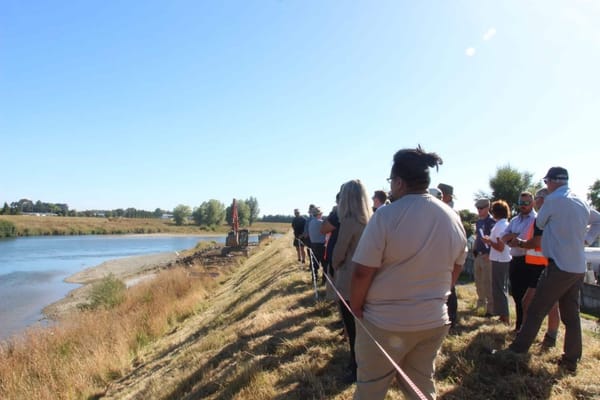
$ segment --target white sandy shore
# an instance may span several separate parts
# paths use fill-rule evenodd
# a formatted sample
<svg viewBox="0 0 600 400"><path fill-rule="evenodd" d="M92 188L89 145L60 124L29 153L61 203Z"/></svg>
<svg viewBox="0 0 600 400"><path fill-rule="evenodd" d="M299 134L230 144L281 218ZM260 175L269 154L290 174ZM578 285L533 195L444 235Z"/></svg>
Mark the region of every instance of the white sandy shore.
<svg viewBox="0 0 600 400"><path fill-rule="evenodd" d="M111 274L125 282L127 286L131 286L144 280L150 279L162 268L177 260L178 254L174 252L166 252L160 253L114 259L104 262L98 266L87 268L68 277L65 281L72 283L78 283L84 285L69 292L66 297L44 308L43 313L51 319L59 319L72 311L77 309L77 305L83 303L87 302L91 289L93 283Z"/></svg>

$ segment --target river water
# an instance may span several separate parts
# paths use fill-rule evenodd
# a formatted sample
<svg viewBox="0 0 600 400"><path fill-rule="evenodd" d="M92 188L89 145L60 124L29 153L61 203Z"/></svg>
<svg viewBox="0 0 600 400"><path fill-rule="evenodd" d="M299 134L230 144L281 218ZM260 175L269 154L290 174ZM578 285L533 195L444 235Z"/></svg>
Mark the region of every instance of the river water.
<svg viewBox="0 0 600 400"><path fill-rule="evenodd" d="M5 339L22 331L27 327L44 321L42 309L66 296L71 291L81 285L66 283L64 279L81 270L98 265L111 259L148 254L178 251L193 248L200 241L215 241L223 244L226 236L174 236L152 235L100 235L96 236L55 236L0 239L0 340Z"/></svg>

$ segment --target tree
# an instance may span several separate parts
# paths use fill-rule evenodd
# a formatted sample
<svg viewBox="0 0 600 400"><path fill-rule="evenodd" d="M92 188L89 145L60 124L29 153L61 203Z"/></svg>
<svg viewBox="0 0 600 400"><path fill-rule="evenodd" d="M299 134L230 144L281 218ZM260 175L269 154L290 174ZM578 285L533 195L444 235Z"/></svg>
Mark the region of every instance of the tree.
<svg viewBox="0 0 600 400"><path fill-rule="evenodd" d="M521 172L508 165L497 168L496 175L490 178L489 185L492 189L491 198L492 201L503 199L510 205L517 204L520 193L534 187L532 184L532 174L528 172ZM484 193L483 191L479 191L476 195Z"/></svg>
<svg viewBox="0 0 600 400"><path fill-rule="evenodd" d="M10 214L10 207L9 207L7 202L5 202L3 207L0 211L0 214L6 215Z"/></svg>
<svg viewBox="0 0 600 400"><path fill-rule="evenodd" d="M207 202L203 202L199 207L194 210L192 216L196 224L200 225L211 226L217 226L222 224L225 218L225 208L224 204L217 200L212 199Z"/></svg>
<svg viewBox="0 0 600 400"><path fill-rule="evenodd" d="M191 208L188 206L180 204L173 210L173 217L176 225L183 225L183 224L187 218L191 215Z"/></svg>
<svg viewBox="0 0 600 400"><path fill-rule="evenodd" d="M591 204L596 210L600 211L600 179L597 179L589 188L589 193L588 191L587 197Z"/></svg>
<svg viewBox="0 0 600 400"><path fill-rule="evenodd" d="M472 212L467 209L462 209L464 210L459 210L459 214L464 228L466 233L466 236L469 237L474 234L475 226L476 222L478 218L478 215Z"/></svg>
<svg viewBox="0 0 600 400"><path fill-rule="evenodd" d="M249 225L251 225L258 219L258 215L260 211L257 199L251 196L245 201L249 208Z"/></svg>

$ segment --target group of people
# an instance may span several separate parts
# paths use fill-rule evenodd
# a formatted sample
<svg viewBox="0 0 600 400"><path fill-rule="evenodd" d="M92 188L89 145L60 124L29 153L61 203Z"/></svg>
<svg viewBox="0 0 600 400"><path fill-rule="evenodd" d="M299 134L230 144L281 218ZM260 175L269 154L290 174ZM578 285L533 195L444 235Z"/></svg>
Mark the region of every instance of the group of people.
<svg viewBox="0 0 600 400"><path fill-rule="evenodd" d="M420 146L414 149L403 149L395 153L388 179L390 186L389 194L378 190L370 200L360 179L350 180L342 185L336 198L336 206L325 220L319 207L311 205L308 220L296 210L293 225L298 261L304 263L307 257L304 247L310 248L311 270L316 274L320 264L333 281L339 293L340 314L347 334L350 351L347 380L356 382L355 399L383 399L394 376L398 374L405 377L403 388L408 397L435 398L434 371L436 357L443 341L456 319L457 300L454 287L467 255L467 238L458 213L453 208L453 187L444 183L430 189L430 169L443 163L436 153L425 152ZM563 365L573 368L581 356L581 332L577 297L585 269L583 250L584 240L592 240L600 228L600 213L591 213L588 206L568 190L568 174L564 168L552 167L546 175L547 192L520 194L519 214L510 220L510 208L504 200L480 199L475 203L479 216L474 252L478 305L487 316L498 315L502 322L509 324L506 282L510 281L517 310L517 338L506 351L525 352L529 349L545 316L558 305L565 328L565 351ZM556 340L558 317L556 313L547 333L548 341ZM546 268L535 263L546 259ZM539 212L533 210L534 200ZM585 237L588 224L591 228Z"/></svg>

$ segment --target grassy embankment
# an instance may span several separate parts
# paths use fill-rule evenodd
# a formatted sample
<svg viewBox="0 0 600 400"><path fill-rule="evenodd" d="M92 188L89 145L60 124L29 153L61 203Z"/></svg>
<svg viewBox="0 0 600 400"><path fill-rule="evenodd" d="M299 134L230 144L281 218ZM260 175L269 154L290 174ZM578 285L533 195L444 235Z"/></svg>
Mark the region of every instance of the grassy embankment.
<svg viewBox="0 0 600 400"><path fill-rule="evenodd" d="M189 224L178 226L171 221L158 219L120 218L74 217L33 216L15 215L1 215L0 220L7 221L15 227L17 236L67 235L110 234L154 234L158 233L173 234L204 234L227 233L231 228L227 225L223 225L214 229L210 229ZM265 231L285 232L290 228L290 223L269 223L255 222L248 230L253 233Z"/></svg>
<svg viewBox="0 0 600 400"><path fill-rule="evenodd" d="M145 399L352 399L353 387L341 383L348 354L335 304L327 301L316 301L306 266L298 266L289 235L263 246L245 262L214 279L207 279L206 268L198 265L186 270L181 269L165 271L157 278L128 290L125 301L111 311L101 310L82 312L59 328L28 333L20 342L3 346L0 356L0 399L34 398L39 399L75 398ZM437 362L438 393L442 399L585 399L600 398L600 339L597 332L584 331L584 356L576 376L563 374L554 363L561 353L559 347L543 354L535 344L530 355L509 364L498 365L485 353L488 347L503 347L511 337L510 328L476 315L473 307L475 296L472 283L458 286L461 326L457 334L446 339ZM396 385L387 399L401 399ZM564 333L561 327L560 343Z"/></svg>

